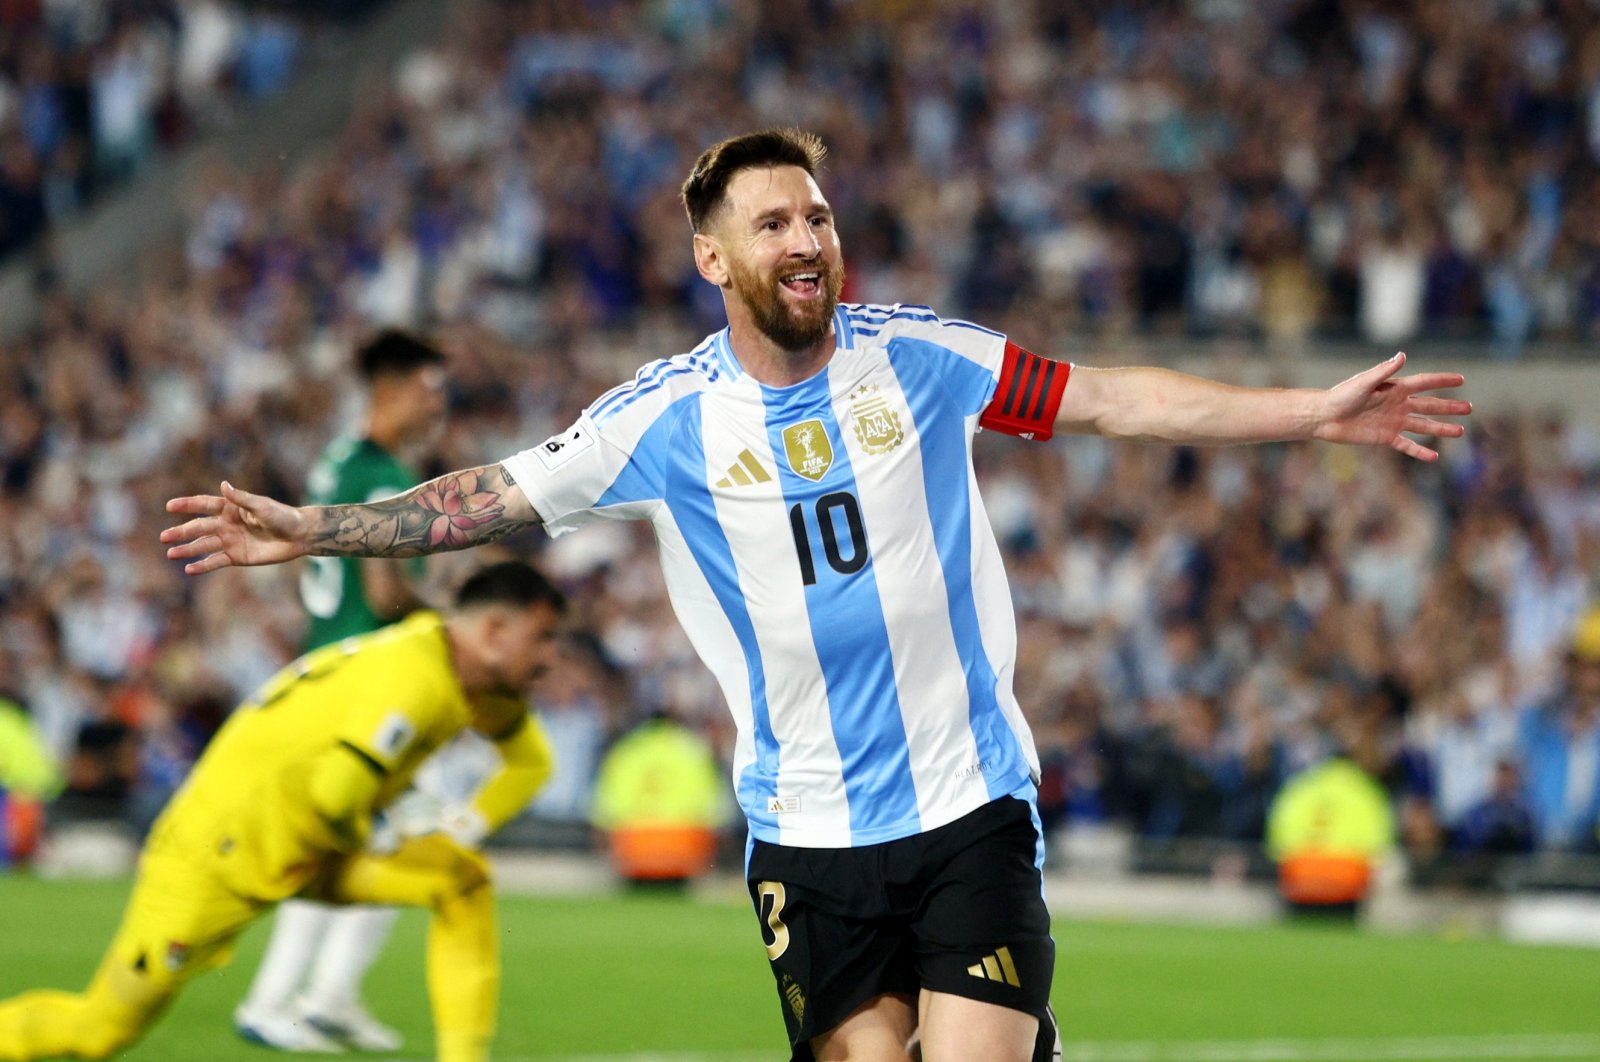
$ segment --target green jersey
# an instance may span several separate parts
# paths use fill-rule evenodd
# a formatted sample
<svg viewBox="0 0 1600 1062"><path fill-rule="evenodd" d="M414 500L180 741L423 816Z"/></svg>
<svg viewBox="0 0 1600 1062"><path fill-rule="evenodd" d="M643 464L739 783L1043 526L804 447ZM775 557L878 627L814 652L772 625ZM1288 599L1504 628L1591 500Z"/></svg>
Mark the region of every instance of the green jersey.
<svg viewBox="0 0 1600 1062"><path fill-rule="evenodd" d="M300 576L301 601L309 616L306 650L377 629L398 617L382 618L369 608L362 579L360 557L310 557ZM316 461L308 477L308 502L312 504L361 504L403 492L416 484L417 475L371 439L345 436L333 441ZM413 575L420 574L422 561L419 557L410 562Z"/></svg>

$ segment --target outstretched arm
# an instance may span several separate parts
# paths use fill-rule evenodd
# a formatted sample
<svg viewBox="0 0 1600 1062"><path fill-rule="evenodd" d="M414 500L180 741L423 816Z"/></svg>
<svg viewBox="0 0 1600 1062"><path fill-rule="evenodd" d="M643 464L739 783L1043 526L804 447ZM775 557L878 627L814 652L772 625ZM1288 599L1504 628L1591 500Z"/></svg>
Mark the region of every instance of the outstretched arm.
<svg viewBox="0 0 1600 1062"><path fill-rule="evenodd" d="M275 564L307 555L402 557L462 549L488 542L541 523L537 513L502 464L448 473L393 497L365 504L295 507L240 490L224 481L221 496L201 495L168 500L168 512L197 514L196 518L162 532L168 558L191 561L184 568L188 574L203 574L223 567Z"/></svg>
<svg viewBox="0 0 1600 1062"><path fill-rule="evenodd" d="M1433 418L1470 415L1471 403L1424 393L1462 385L1464 377L1454 373L1435 373L1396 378L1406 359L1401 353L1326 390L1237 387L1173 371L1154 368L1099 369L1075 366L1063 394L1055 422L1055 430L1099 434L1114 438L1208 445L1313 439L1353 444L1387 446L1419 460L1436 461L1439 453L1404 434L1459 438L1465 431L1462 425Z"/></svg>

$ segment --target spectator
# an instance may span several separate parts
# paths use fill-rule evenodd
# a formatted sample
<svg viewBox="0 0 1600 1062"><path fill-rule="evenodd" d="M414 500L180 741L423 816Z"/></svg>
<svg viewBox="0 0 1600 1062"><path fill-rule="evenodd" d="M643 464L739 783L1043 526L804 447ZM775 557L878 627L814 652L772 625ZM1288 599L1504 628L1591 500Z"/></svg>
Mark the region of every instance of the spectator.
<svg viewBox="0 0 1600 1062"><path fill-rule="evenodd" d="M307 27L318 29L339 14L328 5L295 4L264 11L256 0L200 0L179 4L166 0L104 0L94 3L26 4L7 17L0 40L0 260L27 246L49 226L66 221L95 196L142 172L159 149L179 147L197 130L223 128L239 104L266 97L285 86L302 52Z"/></svg>
<svg viewBox="0 0 1600 1062"><path fill-rule="evenodd" d="M1568 652L1563 680L1556 694L1526 709L1520 721L1519 740L1537 832L1543 846L1590 851L1594 847L1596 822L1600 812L1600 608L1585 615Z"/></svg>
<svg viewBox="0 0 1600 1062"><path fill-rule="evenodd" d="M1454 846L1464 851L1493 857L1528 854L1535 850L1537 833L1533 812L1526 799L1520 772L1514 759L1502 759L1495 766L1494 781L1489 796L1468 810L1454 839Z"/></svg>
<svg viewBox="0 0 1600 1062"><path fill-rule="evenodd" d="M681 885L704 874L712 865L719 829L729 820L731 794L712 750L705 738L666 712L657 713L618 740L605 754L595 783L592 822L605 834L614 869L629 883Z"/></svg>
<svg viewBox="0 0 1600 1062"><path fill-rule="evenodd" d="M114 822L131 830L131 798L137 785L139 736L131 726L116 719L87 723L80 732L75 750L67 766L64 790L51 810L52 817L67 822Z"/></svg>
<svg viewBox="0 0 1600 1062"><path fill-rule="evenodd" d="M33 853L39 840L43 803L54 797L63 785L59 769L50 755L36 727L32 725L25 705L0 691L0 868L28 859Z"/></svg>
<svg viewBox="0 0 1600 1062"><path fill-rule="evenodd" d="M1348 757L1338 756L1291 777L1276 797L1268 820L1267 851L1278 864L1280 893L1291 912L1356 917L1370 892L1375 868L1395 845L1396 828L1388 797L1376 780Z"/></svg>

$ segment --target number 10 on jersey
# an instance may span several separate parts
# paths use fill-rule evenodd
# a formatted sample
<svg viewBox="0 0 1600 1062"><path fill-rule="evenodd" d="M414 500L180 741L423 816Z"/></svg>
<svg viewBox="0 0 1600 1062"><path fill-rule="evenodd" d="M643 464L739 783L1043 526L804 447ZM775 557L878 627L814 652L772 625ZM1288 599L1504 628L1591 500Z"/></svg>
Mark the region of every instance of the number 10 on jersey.
<svg viewBox="0 0 1600 1062"><path fill-rule="evenodd" d="M816 584L817 576L814 541L820 539L821 551L829 567L842 575L851 575L865 567L869 556L863 520L858 500L852 493L842 491L821 495L809 509L806 502L797 502L789 508L790 523L804 583L808 586Z"/></svg>

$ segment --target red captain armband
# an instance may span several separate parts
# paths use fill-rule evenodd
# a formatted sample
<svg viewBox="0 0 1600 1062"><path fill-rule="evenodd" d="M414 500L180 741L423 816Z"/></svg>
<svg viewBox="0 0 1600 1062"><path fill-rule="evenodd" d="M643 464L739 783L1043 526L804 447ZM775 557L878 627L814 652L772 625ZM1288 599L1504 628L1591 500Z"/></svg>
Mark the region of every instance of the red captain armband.
<svg viewBox="0 0 1600 1062"><path fill-rule="evenodd" d="M1007 341L998 383L993 399L980 417L979 424L982 428L1027 439L1046 440L1052 437L1055 419L1072 365L1044 358Z"/></svg>

